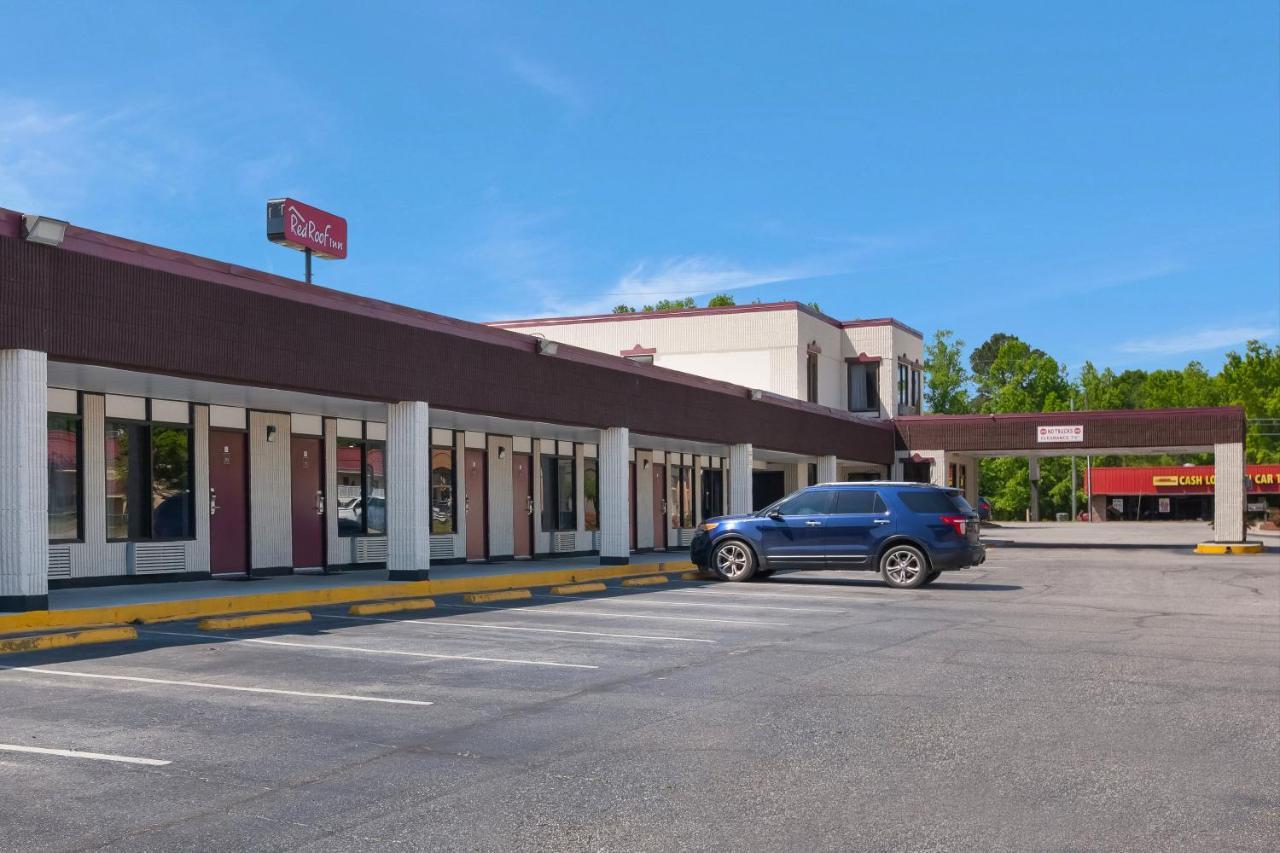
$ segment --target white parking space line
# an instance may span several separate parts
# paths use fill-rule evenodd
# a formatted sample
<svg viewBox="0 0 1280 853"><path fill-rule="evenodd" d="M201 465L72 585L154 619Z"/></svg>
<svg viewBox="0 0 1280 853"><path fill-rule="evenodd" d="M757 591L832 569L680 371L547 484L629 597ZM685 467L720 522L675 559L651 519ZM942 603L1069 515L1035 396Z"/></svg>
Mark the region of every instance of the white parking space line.
<svg viewBox="0 0 1280 853"><path fill-rule="evenodd" d="M877 600L884 596L865 596L869 588L853 587L847 588L852 595L836 593L828 595L815 595L787 592L776 586L772 589L749 592L737 589L725 589L721 587L678 589L669 590L666 592L674 593L678 592L692 595L735 596L776 599L780 600L787 599L850 603ZM860 594L865 597L853 597Z"/></svg>
<svg viewBox="0 0 1280 853"><path fill-rule="evenodd" d="M536 594L532 597L554 601L567 599L605 603L622 603L656 606L670 605L677 606L772 610L792 612L841 614L847 611L828 608L805 608L721 602L696 602L671 600L666 596L679 590L661 590L638 595L603 597L595 596L551 595L542 595Z"/></svg>
<svg viewBox="0 0 1280 853"><path fill-rule="evenodd" d="M457 609L480 609L503 610L513 614L555 616L595 616L613 618L649 619L676 621L728 624L776 626L785 626L789 623L757 620L746 620L640 614L558 609L542 609L546 605L535 608L510 608L493 605L467 605L440 604L436 606Z"/></svg>
<svg viewBox="0 0 1280 853"><path fill-rule="evenodd" d="M53 669L42 667L9 667L8 670L14 672L26 672L66 677L128 682L172 686L177 686L287 696L419 706L429 706L435 703L427 701L364 696L242 686L214 683L135 676L115 675Z"/></svg>
<svg viewBox="0 0 1280 853"><path fill-rule="evenodd" d="M437 620L394 619L390 618L346 616L323 614L313 614L313 618L326 618L353 621L421 625L446 628L452 627L505 631L565 634L592 637L716 644L717 640L668 636L624 634L560 629L497 625Z"/></svg>
<svg viewBox="0 0 1280 853"><path fill-rule="evenodd" d="M328 650L446 660L457 660L489 663L583 669L599 669L596 665L569 663L549 661L433 653L401 650L375 649L329 644L297 642L259 638L249 638L203 633L195 634L191 633L169 632L145 629L138 632L147 634L204 639L217 639L240 643L248 643L284 647L290 647L314 650Z"/></svg>
<svg viewBox="0 0 1280 853"><path fill-rule="evenodd" d="M171 764L169 760L164 760L116 755L82 751L7 744L0 744L0 751L48 755L72 758L86 759L151 766L163 766Z"/></svg>

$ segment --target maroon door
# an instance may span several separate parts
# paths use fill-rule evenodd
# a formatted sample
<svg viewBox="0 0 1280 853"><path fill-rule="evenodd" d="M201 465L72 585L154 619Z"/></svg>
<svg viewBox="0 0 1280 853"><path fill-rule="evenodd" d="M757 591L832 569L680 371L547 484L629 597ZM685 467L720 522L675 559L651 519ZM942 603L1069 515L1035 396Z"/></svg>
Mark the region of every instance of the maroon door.
<svg viewBox="0 0 1280 853"><path fill-rule="evenodd" d="M323 567L325 563L325 533L322 440L317 437L291 436L291 455L293 568Z"/></svg>
<svg viewBox="0 0 1280 853"><path fill-rule="evenodd" d="M665 465L653 464L652 504L654 536L654 550L666 551L666 488Z"/></svg>
<svg viewBox="0 0 1280 853"><path fill-rule="evenodd" d="M637 493L635 475L635 462L629 462L629 503L630 511L629 516L630 538L630 549L634 552L637 548L637 527L636 523L637 513L636 499Z"/></svg>
<svg viewBox="0 0 1280 853"><path fill-rule="evenodd" d="M209 434L210 494L210 567L213 574L247 573L249 536L247 438L245 433L217 430L211 430Z"/></svg>
<svg viewBox="0 0 1280 853"><path fill-rule="evenodd" d="M533 509L533 485L530 453L513 453L512 469L513 483L512 489L513 507L513 529L514 557L532 557L532 533L531 529Z"/></svg>
<svg viewBox="0 0 1280 853"><path fill-rule="evenodd" d="M466 560L484 560L486 553L485 509L486 503L485 474L485 451L478 449L466 449L464 458L465 470L465 503L464 507L466 522Z"/></svg>

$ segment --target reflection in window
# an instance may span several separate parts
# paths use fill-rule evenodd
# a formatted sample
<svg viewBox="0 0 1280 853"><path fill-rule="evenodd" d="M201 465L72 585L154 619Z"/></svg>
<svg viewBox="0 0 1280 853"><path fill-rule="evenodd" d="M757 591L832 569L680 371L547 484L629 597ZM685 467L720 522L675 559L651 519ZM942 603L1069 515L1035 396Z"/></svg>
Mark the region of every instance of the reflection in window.
<svg viewBox="0 0 1280 853"><path fill-rule="evenodd" d="M574 460L569 457L542 455L541 459L542 487L542 530L547 531L576 530L576 498L574 486Z"/></svg>
<svg viewBox="0 0 1280 853"><path fill-rule="evenodd" d="M670 476L671 497L668 508L671 525L675 528L692 528L694 524L693 483L693 468L689 466L676 465L671 467Z"/></svg>
<svg viewBox="0 0 1280 853"><path fill-rule="evenodd" d="M191 491L191 430L187 427L160 426L137 422L108 420L105 425L106 522L108 539L179 539L193 537L193 505Z"/></svg>
<svg viewBox="0 0 1280 853"><path fill-rule="evenodd" d="M76 540L82 537L80 521L80 442L81 422L79 416L59 414L49 414L47 427L48 479L48 536L51 541Z"/></svg>
<svg viewBox="0 0 1280 853"><path fill-rule="evenodd" d="M724 514L724 477L723 470L713 469L707 469L702 471L702 513L703 519L713 518Z"/></svg>
<svg viewBox="0 0 1280 853"><path fill-rule="evenodd" d="M456 519L454 504L455 482L454 451L452 447L432 447L431 468L431 530L433 534L449 534L455 532Z"/></svg>
<svg viewBox="0 0 1280 853"><path fill-rule="evenodd" d="M589 530L599 530L598 458L585 458L583 478L584 482L584 529Z"/></svg>
<svg viewBox="0 0 1280 853"><path fill-rule="evenodd" d="M384 535L386 531L385 456L385 445L383 441L339 439L337 443L337 473L338 527L340 536Z"/></svg>

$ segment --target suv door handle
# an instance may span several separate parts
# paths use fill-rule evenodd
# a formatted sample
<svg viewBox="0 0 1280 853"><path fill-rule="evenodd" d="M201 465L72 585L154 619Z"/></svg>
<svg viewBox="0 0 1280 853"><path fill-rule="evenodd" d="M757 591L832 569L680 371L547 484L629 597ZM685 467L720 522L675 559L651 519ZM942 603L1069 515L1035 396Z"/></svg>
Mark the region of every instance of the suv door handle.
<svg viewBox="0 0 1280 853"><path fill-rule="evenodd" d="M822 522L814 520L810 520L805 522L805 526L812 527L821 526Z"/></svg>
<svg viewBox="0 0 1280 853"><path fill-rule="evenodd" d="M873 524L880 525L889 524L891 519L874 519Z"/></svg>

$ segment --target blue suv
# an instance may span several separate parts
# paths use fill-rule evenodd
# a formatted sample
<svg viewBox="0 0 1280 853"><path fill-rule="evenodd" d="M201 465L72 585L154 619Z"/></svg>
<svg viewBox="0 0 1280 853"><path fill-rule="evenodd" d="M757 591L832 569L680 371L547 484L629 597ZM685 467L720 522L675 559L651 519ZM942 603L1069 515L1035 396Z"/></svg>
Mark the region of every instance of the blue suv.
<svg viewBox="0 0 1280 853"><path fill-rule="evenodd" d="M958 490L917 483L893 482L830 483L802 489L753 514L712 518L701 525L691 544L692 562L727 581L745 581L755 577L766 577L779 569L865 569L879 572L887 585L897 588L916 588L933 582L944 571L967 568L985 561L985 547L980 543L978 515Z"/></svg>

